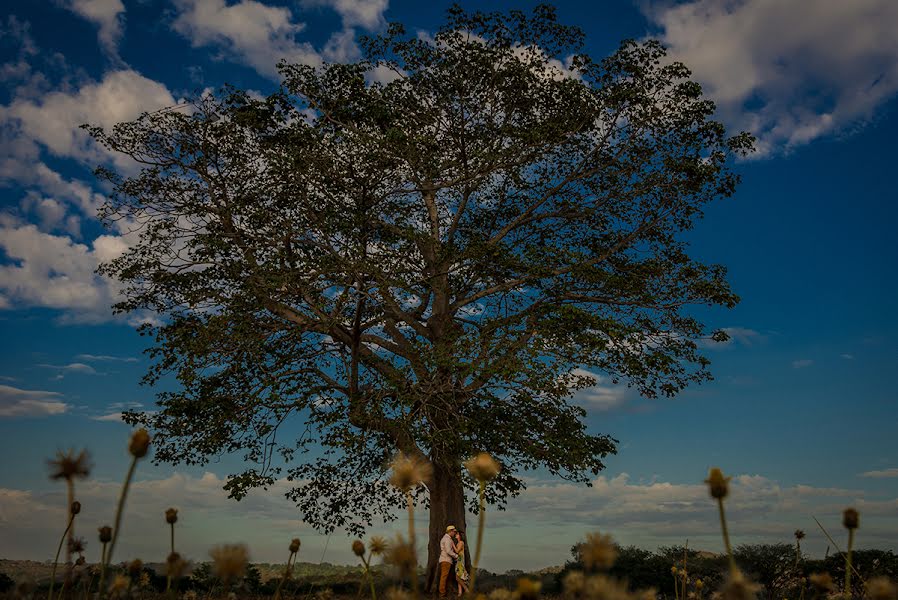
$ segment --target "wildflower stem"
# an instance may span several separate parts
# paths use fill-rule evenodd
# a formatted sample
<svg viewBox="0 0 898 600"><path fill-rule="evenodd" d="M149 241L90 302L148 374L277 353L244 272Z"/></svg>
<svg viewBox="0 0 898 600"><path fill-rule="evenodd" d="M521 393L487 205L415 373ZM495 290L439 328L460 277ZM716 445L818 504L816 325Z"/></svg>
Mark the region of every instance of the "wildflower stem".
<svg viewBox="0 0 898 600"><path fill-rule="evenodd" d="M131 480L135 471L138 459L138 456L133 456L124 482L118 504L113 528L112 537L104 564L107 565L111 563L111 560L119 533L121 524L121 520L124 508L126 497L130 486Z"/></svg>
<svg viewBox="0 0 898 600"><path fill-rule="evenodd" d="M363 562L366 576L369 582L372 598L374 600L376 600L376 594L373 579L370 568L370 560L372 555L370 553L367 561L363 555L361 558ZM414 578L417 579L417 573L415 573ZM417 598L417 591L415 594L415 598Z"/></svg>
<svg viewBox="0 0 898 600"><path fill-rule="evenodd" d="M173 521L170 525L170 553L174 554L175 550L174 549L175 546L174 541L174 524ZM166 592L170 592L172 585L172 577L170 571L167 575L167 583Z"/></svg>
<svg viewBox="0 0 898 600"><path fill-rule="evenodd" d="M683 562L682 587L682 596L685 600L687 597L687 593L688 573L687 569L688 543L688 538L684 547Z"/></svg>
<svg viewBox="0 0 898 600"><path fill-rule="evenodd" d="M279 600L282 588L286 581L289 577L292 569L291 561L294 557L295 553L291 551L288 557L288 561L285 567L285 571L283 576L280 581L275 593L274 598L275 600Z"/></svg>
<svg viewBox="0 0 898 600"><path fill-rule="evenodd" d="M849 529L848 547L846 557L845 584L844 594L850 598L852 594L851 589L852 554L854 535L854 529Z"/></svg>
<svg viewBox="0 0 898 600"><path fill-rule="evenodd" d="M53 596L53 592L58 561L63 544L66 540L73 523L75 515L70 512L67 526L60 540L54 562L51 574L50 586L48 596L48 600L52 600Z"/></svg>
<svg viewBox="0 0 898 600"><path fill-rule="evenodd" d="M418 579L417 556L417 552L415 535L414 512L414 502L410 490L407 489L405 492L407 503L409 519L408 517L409 541L412 551L413 560L412 565L411 582L413 597L418 599ZM365 562L366 574L368 571L368 566ZM373 581L372 583L372 592L373 590ZM364 563L364 556L362 558Z"/></svg>
<svg viewBox="0 0 898 600"><path fill-rule="evenodd" d="M483 536L485 524L485 493L486 481L481 479L479 483L478 527L474 560L470 577L470 594L473 596L481 553Z"/></svg>
<svg viewBox="0 0 898 600"><path fill-rule="evenodd" d="M677 573L673 573L673 585L675 593L675 600L679 600L679 583L677 577Z"/></svg>
<svg viewBox="0 0 898 600"><path fill-rule="evenodd" d="M835 548L837 552L844 555L845 553L840 549L838 544L836 543L816 517L811 517L814 519L818 526L830 542ZM862 583L866 583L864 579L854 566L849 563L847 563L846 569L850 568L851 571L860 579ZM827 547L827 551L826 556L828 556L829 547Z"/></svg>
<svg viewBox="0 0 898 600"><path fill-rule="evenodd" d="M108 543L104 542L102 544L101 556L100 569L100 577L99 584L98 593L102 594L103 586L105 579L106 566L107 544Z"/></svg>
<svg viewBox="0 0 898 600"><path fill-rule="evenodd" d="M719 510L719 514L723 538L728 556L731 573L735 577L738 572L735 562L729 538L724 509L723 498L717 498Z"/></svg>

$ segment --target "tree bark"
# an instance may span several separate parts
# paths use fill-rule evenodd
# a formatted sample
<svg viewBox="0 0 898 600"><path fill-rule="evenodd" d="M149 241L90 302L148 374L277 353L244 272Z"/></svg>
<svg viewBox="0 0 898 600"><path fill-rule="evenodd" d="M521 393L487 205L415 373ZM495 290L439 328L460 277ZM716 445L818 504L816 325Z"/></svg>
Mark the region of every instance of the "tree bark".
<svg viewBox="0 0 898 600"><path fill-rule="evenodd" d="M426 579L425 592L430 593L436 590L439 582L438 563L440 552L440 541L445 533L446 527L451 524L466 534L466 517L464 491L461 474L461 467L457 461L450 462L433 460L433 478L430 490L430 506L427 567L425 573ZM464 558L466 567L470 571L470 554L466 542Z"/></svg>

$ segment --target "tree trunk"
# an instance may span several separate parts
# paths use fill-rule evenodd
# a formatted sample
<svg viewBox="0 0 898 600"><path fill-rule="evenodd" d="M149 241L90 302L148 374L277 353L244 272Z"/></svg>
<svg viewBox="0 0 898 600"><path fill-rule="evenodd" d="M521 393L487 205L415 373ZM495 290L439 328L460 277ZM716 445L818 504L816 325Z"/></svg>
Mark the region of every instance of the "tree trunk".
<svg viewBox="0 0 898 600"><path fill-rule="evenodd" d="M460 466L457 462L451 467L452 462L433 460L433 478L430 490L430 510L425 593L435 592L438 587L439 581L438 562L440 554L440 541L444 534L447 526L451 524L466 534L465 501ZM466 542L464 558L466 567L470 571L470 553Z"/></svg>

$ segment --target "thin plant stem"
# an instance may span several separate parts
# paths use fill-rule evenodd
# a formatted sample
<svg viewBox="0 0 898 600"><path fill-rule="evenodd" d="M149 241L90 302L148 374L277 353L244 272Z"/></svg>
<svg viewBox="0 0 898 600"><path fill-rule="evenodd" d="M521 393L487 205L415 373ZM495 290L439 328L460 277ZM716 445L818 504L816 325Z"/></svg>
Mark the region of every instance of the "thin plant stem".
<svg viewBox="0 0 898 600"><path fill-rule="evenodd" d="M291 560L296 553L290 552L290 555L288 557L288 561L285 567L285 571L283 576L277 588L274 596L275 600L279 600L282 588L286 581L289 577L292 570Z"/></svg>
<svg viewBox="0 0 898 600"><path fill-rule="evenodd" d="M102 546L101 554L100 571L100 577L99 584L98 593L102 594L102 587L105 580L106 562L106 557L107 543L103 541Z"/></svg>
<svg viewBox="0 0 898 600"><path fill-rule="evenodd" d="M52 600L56 573L59 557L64 542L66 541L68 533L72 526L75 515L70 512L69 520L66 528L60 540L52 569L50 585L48 596L48 600Z"/></svg>
<svg viewBox="0 0 898 600"><path fill-rule="evenodd" d="M816 517L811 517L814 519L818 526L830 542L836 549L836 551L844 556L845 554L839 547L838 545L828 533ZM862 583L866 583L862 576L853 565L849 565L854 574L860 579ZM827 547L827 551L826 556L828 556L829 547Z"/></svg>
<svg viewBox="0 0 898 600"><path fill-rule="evenodd" d="M731 546L729 538L724 509L723 498L717 498L719 509L719 514L722 532L723 537L728 556L731 574L734 578L738 572Z"/></svg>
<svg viewBox="0 0 898 600"><path fill-rule="evenodd" d="M473 594L475 590L476 577L478 570L479 563L481 555L483 535L485 524L485 490L486 482L482 480L479 483L478 525L478 529L473 567L470 576L470 584L469 593Z"/></svg>
<svg viewBox="0 0 898 600"><path fill-rule="evenodd" d="M673 581L675 593L675 600L679 600L680 596L679 595L679 583L677 577L677 573L673 573Z"/></svg>
<svg viewBox="0 0 898 600"><path fill-rule="evenodd" d="M113 529L113 533L106 558L105 564L111 564L111 560L119 533L121 524L121 519L123 514L125 502L132 478L136 468L138 457L133 456L126 476L118 503Z"/></svg>
<svg viewBox="0 0 898 600"><path fill-rule="evenodd" d="M410 491L406 490L405 494L406 496L408 512L408 519L409 541L412 550L413 558L413 566L411 576L411 585L414 598L418 598L418 574L417 553L415 533L414 504L413 498Z"/></svg>
<svg viewBox="0 0 898 600"><path fill-rule="evenodd" d="M170 523L170 553L174 555L174 523ZM172 585L172 580L171 573L167 573L167 583L166 592L170 592Z"/></svg>
<svg viewBox="0 0 898 600"><path fill-rule="evenodd" d="M367 561L363 556L361 557L365 568L365 573L367 578L369 582L372 598L374 600L376 600L376 594L373 579L370 568L370 560L372 555L370 553ZM417 574L415 574L415 579L417 579ZM417 593L415 597L417 598Z"/></svg>
<svg viewBox="0 0 898 600"><path fill-rule="evenodd" d="M845 584L844 594L851 598L851 581L852 559L852 555L854 535L854 529L849 529L848 547L846 557Z"/></svg>

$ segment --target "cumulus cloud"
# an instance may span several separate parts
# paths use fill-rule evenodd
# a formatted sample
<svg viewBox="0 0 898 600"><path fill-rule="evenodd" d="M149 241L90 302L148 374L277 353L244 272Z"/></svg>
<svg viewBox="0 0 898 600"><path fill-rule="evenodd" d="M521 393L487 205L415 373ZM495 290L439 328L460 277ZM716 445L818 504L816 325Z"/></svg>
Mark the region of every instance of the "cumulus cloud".
<svg viewBox="0 0 898 600"><path fill-rule="evenodd" d="M572 398L572 402L588 410L607 411L618 408L625 404L628 398L628 389L624 386L614 384L606 377L579 368L573 370L571 374L575 377L584 377L592 379L595 383L589 387L577 391Z"/></svg>
<svg viewBox="0 0 898 600"><path fill-rule="evenodd" d="M878 470L873 470L862 473L858 476L869 478L898 478L898 468L888 468L890 469Z"/></svg>
<svg viewBox="0 0 898 600"><path fill-rule="evenodd" d="M111 57L118 59L118 45L121 39L123 31L125 8L121 0L66 0L63 5L69 10L98 26L98 39L103 50Z"/></svg>
<svg viewBox="0 0 898 600"><path fill-rule="evenodd" d="M341 16L344 28L361 27L371 30L379 28L385 24L384 13L388 5L388 0L302 0L302 6L307 7L324 7L332 9Z"/></svg>
<svg viewBox="0 0 898 600"><path fill-rule="evenodd" d="M223 0L175 0L178 15L173 24L173 29L188 39L194 47L213 46L219 49L223 56L240 61L264 75L273 79L279 79L276 64L281 59L304 64L319 65L323 59L308 42L300 42L295 38L306 26L302 23L294 21L291 11L285 7L268 6L254 0L244 0L230 5Z"/></svg>
<svg viewBox="0 0 898 600"><path fill-rule="evenodd" d="M75 90L58 90L49 92L38 98L16 97L8 106L0 107L0 123L12 138L27 148L27 144L37 142L57 157L74 158L92 167L99 163L111 160L121 168L132 168L130 160L120 155L111 155L97 145L79 126L86 123L110 128L117 123L134 119L142 112L155 110L175 104L175 100L165 85L147 78L135 71L127 69L107 72L101 81L85 83ZM43 173L34 175L36 180L50 183L51 174ZM21 159L24 152L16 153Z"/></svg>
<svg viewBox="0 0 898 600"><path fill-rule="evenodd" d="M891 0L860 0L849 2L750 0L693 0L681 3L659 2L647 5L646 14L660 29L660 38L670 48L672 57L685 63L716 102L723 118L735 128L750 130L758 136L760 155L800 146L820 137L843 131L872 118L876 109L898 92L898 36L893 35L898 21L898 3Z"/></svg>
<svg viewBox="0 0 898 600"><path fill-rule="evenodd" d="M56 392L36 390L25 390L6 385L0 385L0 418L23 417L35 417L50 416L65 413L69 407L62 399L62 395Z"/></svg>
<svg viewBox="0 0 898 600"><path fill-rule="evenodd" d="M83 363L72 363L64 365L40 364L36 366L43 368L54 370L59 372L60 376L69 373L75 373L91 375L95 375L99 373L91 366Z"/></svg>
<svg viewBox="0 0 898 600"><path fill-rule="evenodd" d="M118 291L115 283L94 273L98 264L113 259L126 249L126 244L120 236L101 235L89 245L77 243L68 236L43 233L35 224L21 224L7 218L0 220L0 248L10 262L0 265L0 296L7 299L7 309L19 306L36 306L63 310L69 319L84 322L100 322L111 318L111 306L116 300Z"/></svg>

